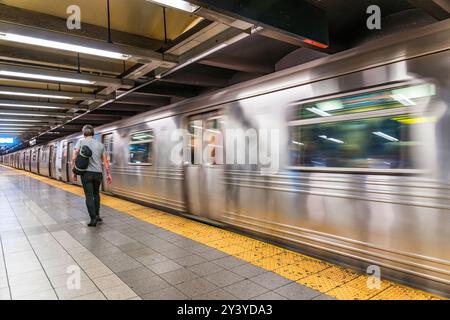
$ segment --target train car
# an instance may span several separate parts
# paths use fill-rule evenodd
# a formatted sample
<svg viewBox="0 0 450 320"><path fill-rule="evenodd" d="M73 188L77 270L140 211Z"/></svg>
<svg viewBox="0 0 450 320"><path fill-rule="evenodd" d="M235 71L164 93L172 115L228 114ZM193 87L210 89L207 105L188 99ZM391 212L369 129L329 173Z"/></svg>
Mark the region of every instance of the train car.
<svg viewBox="0 0 450 320"><path fill-rule="evenodd" d="M383 268L383 276L441 292L450 292L450 218L450 139L449 45L450 21L443 21L409 34L393 35L350 50L143 114L97 128L95 137L104 143L110 160L113 179L112 185L103 184L103 191L115 195L203 220L245 230L313 255L335 262L363 269L375 265ZM76 134L45 145L28 149L25 153L25 169L28 170L27 153L31 159L29 170L71 183L72 150L82 134Z"/></svg>

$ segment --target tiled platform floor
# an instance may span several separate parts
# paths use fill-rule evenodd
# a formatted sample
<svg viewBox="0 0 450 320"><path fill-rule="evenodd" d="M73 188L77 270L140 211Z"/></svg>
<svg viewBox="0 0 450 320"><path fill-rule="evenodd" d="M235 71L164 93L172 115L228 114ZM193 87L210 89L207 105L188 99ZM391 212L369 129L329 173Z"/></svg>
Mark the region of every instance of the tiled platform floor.
<svg viewBox="0 0 450 320"><path fill-rule="evenodd" d="M86 224L88 220L83 197L40 181L27 174L0 166L0 299L330 299L339 298L380 299L393 297L431 299L435 297L419 291L385 282L377 292L369 292L361 284L366 281L364 276L269 245L256 244L258 251L246 251L236 245L223 246L231 241L219 239L206 244L183 235L193 234L191 229L178 232L177 219L183 219L183 226L188 225L192 228L214 228L182 218L159 212L153 215L155 222L167 221L156 225L140 218L156 210L129 207L120 209L124 204L113 206L111 198L106 202L113 207L102 205L101 213L105 222L95 228L88 228ZM79 287L70 287L76 284L74 273L79 275ZM169 225L174 233L160 226ZM339 286L340 282L349 282L349 286ZM244 237L237 235L240 241L247 241ZM302 260L302 264L296 265L297 258ZM254 244L255 240L248 239L248 243ZM330 288L324 288L331 280ZM341 273L336 281L337 270Z"/></svg>

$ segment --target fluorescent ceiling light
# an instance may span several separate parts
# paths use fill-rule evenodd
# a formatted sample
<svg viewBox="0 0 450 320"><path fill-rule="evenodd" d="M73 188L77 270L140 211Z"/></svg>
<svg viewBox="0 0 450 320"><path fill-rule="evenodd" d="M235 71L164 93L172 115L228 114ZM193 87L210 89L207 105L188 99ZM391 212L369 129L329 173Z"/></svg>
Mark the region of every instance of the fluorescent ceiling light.
<svg viewBox="0 0 450 320"><path fill-rule="evenodd" d="M322 110L312 107L313 108L307 108L307 110L320 116L325 117L331 116L332 115Z"/></svg>
<svg viewBox="0 0 450 320"><path fill-rule="evenodd" d="M10 33L4 33L0 32L0 40L15 42L32 45L61 50L74 52L104 57L114 59L127 60L132 56L116 52L98 49L61 42L49 40Z"/></svg>
<svg viewBox="0 0 450 320"><path fill-rule="evenodd" d="M64 108L54 106L40 105L34 105L20 104L4 103L0 103L0 106L12 107L29 108L33 108L50 109L62 109Z"/></svg>
<svg viewBox="0 0 450 320"><path fill-rule="evenodd" d="M12 124L4 123L0 123L0 127L13 127L17 126L24 127L33 127L36 125L32 124Z"/></svg>
<svg viewBox="0 0 450 320"><path fill-rule="evenodd" d="M41 122L40 120L36 120L22 119L0 119L0 122Z"/></svg>
<svg viewBox="0 0 450 320"><path fill-rule="evenodd" d="M22 116L28 116L45 117L50 117L54 115L44 114L37 114L23 113L17 112L19 113L13 112L7 112L9 113L1 112L0 110L0 115L5 115ZM10 121L9 119L8 121Z"/></svg>
<svg viewBox="0 0 450 320"><path fill-rule="evenodd" d="M148 0L146 1L151 2L159 4L163 6L169 7L188 12L192 13L193 12L200 8L199 6L191 4L189 2L181 0Z"/></svg>
<svg viewBox="0 0 450 320"><path fill-rule="evenodd" d="M27 78L29 79L46 80L50 81L63 82L81 84L94 84L95 82L87 80L70 78L53 76L49 76L41 74L37 74L18 72L14 72L10 71L0 70L0 75L12 77Z"/></svg>
<svg viewBox="0 0 450 320"><path fill-rule="evenodd" d="M333 138L329 138L325 135L320 135L319 137L326 140L340 144L344 144L344 141L337 139Z"/></svg>
<svg viewBox="0 0 450 320"><path fill-rule="evenodd" d="M303 145L305 144L297 141L292 141L293 144L299 145Z"/></svg>
<svg viewBox="0 0 450 320"><path fill-rule="evenodd" d="M26 128L21 126L19 127L10 128L4 127L0 125L0 130L24 130L29 131L32 129L30 128Z"/></svg>
<svg viewBox="0 0 450 320"><path fill-rule="evenodd" d="M0 95L8 95L19 96L34 97L38 97L52 99L73 99L73 97L60 96L56 95L38 94L27 93L23 92L5 91L0 91Z"/></svg>
<svg viewBox="0 0 450 320"><path fill-rule="evenodd" d="M417 104L410 99L405 96L406 95L400 94L393 94L392 97L394 99L402 104L406 106L412 106Z"/></svg>
<svg viewBox="0 0 450 320"><path fill-rule="evenodd" d="M394 142L398 142L399 140L393 137L382 132L372 132L373 134L383 138L390 141Z"/></svg>
<svg viewBox="0 0 450 320"><path fill-rule="evenodd" d="M341 101L337 100L331 100L333 101L328 101L317 103L316 105L320 111L330 111L342 109L344 107Z"/></svg>

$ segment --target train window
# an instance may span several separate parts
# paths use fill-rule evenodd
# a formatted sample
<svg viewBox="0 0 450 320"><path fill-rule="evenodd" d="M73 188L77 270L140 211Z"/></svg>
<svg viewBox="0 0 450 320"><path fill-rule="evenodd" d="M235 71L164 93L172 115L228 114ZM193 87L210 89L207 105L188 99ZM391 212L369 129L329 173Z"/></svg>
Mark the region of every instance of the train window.
<svg viewBox="0 0 450 320"><path fill-rule="evenodd" d="M152 159L153 147L153 132L151 130L147 131L134 133L130 136L129 149L129 163L136 164L151 164Z"/></svg>
<svg viewBox="0 0 450 320"><path fill-rule="evenodd" d="M390 169L412 168L410 149L416 144L411 139L409 132L408 124L400 121L401 117L380 117L347 121L315 124L295 127L291 127L291 165L310 167L344 167Z"/></svg>
<svg viewBox="0 0 450 320"><path fill-rule="evenodd" d="M224 164L224 154L223 156L224 145L222 129L221 122L220 118L214 118L206 121L206 127L204 133L204 139L206 146L205 154L206 158L206 162L211 165L219 165Z"/></svg>
<svg viewBox="0 0 450 320"><path fill-rule="evenodd" d="M107 155L109 163L113 163L114 158L113 157L113 134L111 133L103 136L103 143L105 147L105 151Z"/></svg>
<svg viewBox="0 0 450 320"><path fill-rule="evenodd" d="M289 151L291 165L297 167L321 167L383 169L417 169L417 163L413 163L413 154L420 146L421 142L417 140L417 135L412 134L412 130L420 130L420 126L435 120L416 114L414 106L429 100L422 100L436 94L433 84L424 84L415 86L393 89L362 95L348 96L342 99L328 101L329 105L317 103L304 105L300 109L301 119L290 122ZM372 111L369 116L364 112Z"/></svg>
<svg viewBox="0 0 450 320"><path fill-rule="evenodd" d="M197 165L202 163L202 147L203 125L203 120L194 120L189 123L188 130L190 138L190 142L188 146L188 153L190 156L189 160L191 164Z"/></svg>
<svg viewBox="0 0 450 320"><path fill-rule="evenodd" d="M306 119L326 117L342 115L387 109L413 106L420 103L431 96L435 95L435 86L432 84L422 84L412 86L385 90L343 97L338 99L327 100L318 102L304 104L298 107L296 113L296 118Z"/></svg>

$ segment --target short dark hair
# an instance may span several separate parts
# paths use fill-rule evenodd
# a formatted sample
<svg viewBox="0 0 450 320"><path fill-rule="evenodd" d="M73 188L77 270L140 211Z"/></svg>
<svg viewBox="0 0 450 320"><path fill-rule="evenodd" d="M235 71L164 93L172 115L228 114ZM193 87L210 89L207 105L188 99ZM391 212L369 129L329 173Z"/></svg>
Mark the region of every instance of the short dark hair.
<svg viewBox="0 0 450 320"><path fill-rule="evenodd" d="M85 137L90 136L94 136L94 127L91 125L86 125L84 126L83 126L82 130L83 134Z"/></svg>

